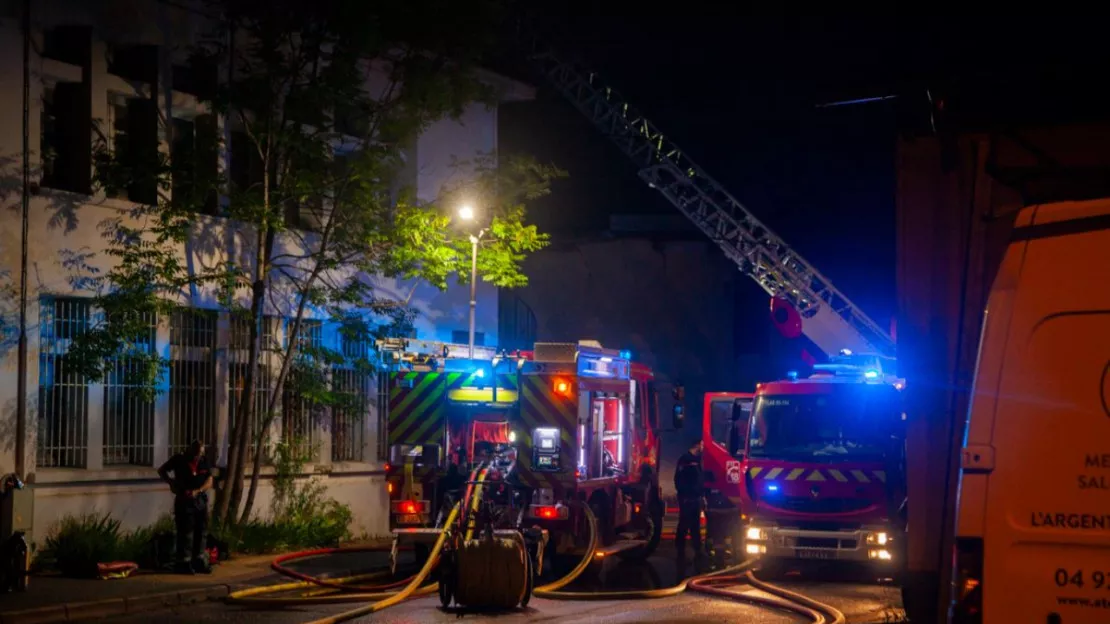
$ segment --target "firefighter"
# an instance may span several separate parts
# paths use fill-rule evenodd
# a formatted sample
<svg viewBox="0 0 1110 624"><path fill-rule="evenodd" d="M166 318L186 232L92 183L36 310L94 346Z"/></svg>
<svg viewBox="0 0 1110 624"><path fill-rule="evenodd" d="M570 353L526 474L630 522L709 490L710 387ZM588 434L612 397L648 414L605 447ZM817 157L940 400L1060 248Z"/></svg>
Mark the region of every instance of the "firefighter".
<svg viewBox="0 0 1110 624"><path fill-rule="evenodd" d="M674 483L677 494L679 507L679 518L675 543L679 560L683 560L685 556L684 546L687 532L691 537L695 560L701 555L700 517L703 505L702 456L702 442L699 438L678 461L675 471Z"/></svg>
<svg viewBox="0 0 1110 624"><path fill-rule="evenodd" d="M205 457L205 443L199 439L193 441L186 452L174 455L157 470L160 478L168 484L175 496L174 511L176 530L176 571L188 574L197 572L210 573L211 569L204 558L208 511L208 492L213 486L212 474ZM192 561L186 557L186 543L191 529Z"/></svg>

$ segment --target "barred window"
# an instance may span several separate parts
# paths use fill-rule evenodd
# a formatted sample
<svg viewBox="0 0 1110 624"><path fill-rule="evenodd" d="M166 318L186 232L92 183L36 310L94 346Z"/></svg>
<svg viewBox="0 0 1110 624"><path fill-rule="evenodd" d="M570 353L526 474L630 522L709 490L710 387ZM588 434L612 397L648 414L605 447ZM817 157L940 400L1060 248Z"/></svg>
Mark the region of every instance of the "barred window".
<svg viewBox="0 0 1110 624"><path fill-rule="evenodd" d="M213 311L181 309L174 312L171 318L170 329L171 360L170 365L169 410L169 450L172 455L186 450L191 441L198 438L206 442L210 453L215 451L217 421L216 414L215 352L216 344L216 315Z"/></svg>
<svg viewBox="0 0 1110 624"><path fill-rule="evenodd" d="M229 364L229 433L236 426L238 409L246 379L250 354L250 338L251 318L233 314L231 321ZM254 442L265 422L263 416L271 398L273 380L271 364L272 351L274 346L274 317L263 317L262 325L261 342L262 350L258 364L254 393L254 426L248 446L248 460L253 460L256 447Z"/></svg>
<svg viewBox="0 0 1110 624"><path fill-rule="evenodd" d="M142 395L142 362L132 351L124 353L108 363L104 394L103 465L129 465L152 466L154 446L154 402ZM129 347L133 350L150 354L154 353L157 319L153 313L146 313L142 318L148 330Z"/></svg>
<svg viewBox="0 0 1110 624"><path fill-rule="evenodd" d="M340 396L340 402L332 411L331 425L332 445L332 461L362 461L365 417L369 406L371 374L358 369L356 363L368 355L368 343L363 340L357 340L341 335L341 351L346 360L345 365L332 368L332 383L333 391Z"/></svg>
<svg viewBox="0 0 1110 624"><path fill-rule="evenodd" d="M40 305L40 365L39 408L36 463L37 467L54 467L83 468L87 466L88 410L88 379L74 371L67 357L68 347L72 339L88 329L91 302L82 298L42 298Z"/></svg>
<svg viewBox="0 0 1110 624"><path fill-rule="evenodd" d="M384 461L388 456L389 451L388 436L389 394L390 372L382 371L377 376L377 461Z"/></svg>
<svg viewBox="0 0 1110 624"><path fill-rule="evenodd" d="M308 376L298 374L294 369L289 374L283 389L282 400L282 441L294 446L298 455L306 460L312 458L314 450L318 442L316 429L314 422L319 406L301 395L300 386L311 381ZM304 319L301 323L297 338L299 349L308 350L322 347L323 324L318 320L310 320ZM286 330L291 331L294 321L289 319ZM302 351L297 357L305 357Z"/></svg>

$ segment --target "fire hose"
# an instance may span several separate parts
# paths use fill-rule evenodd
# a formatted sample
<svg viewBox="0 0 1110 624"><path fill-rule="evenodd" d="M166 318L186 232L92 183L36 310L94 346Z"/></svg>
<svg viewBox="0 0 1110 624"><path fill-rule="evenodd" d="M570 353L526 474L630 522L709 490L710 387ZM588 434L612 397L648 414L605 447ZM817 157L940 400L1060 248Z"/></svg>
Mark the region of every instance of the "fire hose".
<svg viewBox="0 0 1110 624"><path fill-rule="evenodd" d="M451 511L426 562L416 575L405 580L388 584L368 586L353 583L383 576L382 571L333 579L323 579L295 572L281 564L298 559L341 552L373 551L378 549L322 549L289 554L276 558L271 567L281 574L295 578L297 582L251 588L234 592L228 596L228 602L263 607L276 607L370 601L365 606L316 620L309 624L335 624L383 610L406 600L434 593L439 588L436 583L422 586L437 563L450 528L463 508L477 509L481 488L473 488ZM687 590L789 611L808 617L814 624L845 624L845 616L835 608L760 580L750 572L757 559L710 573L692 577L672 587L644 590L585 592L560 591L575 580L590 566L597 548L598 534L596 518L588 506L576 502L583 510L591 533L586 553L576 566L560 579L534 589L533 595L552 600L612 600L657 599L675 596ZM746 584L771 596L766 596L736 591L735 585ZM310 593L291 596L271 596L271 594L311 589ZM479 483L486 474L476 469ZM467 536L472 533L473 526L468 522ZM517 589L506 585L506 593Z"/></svg>

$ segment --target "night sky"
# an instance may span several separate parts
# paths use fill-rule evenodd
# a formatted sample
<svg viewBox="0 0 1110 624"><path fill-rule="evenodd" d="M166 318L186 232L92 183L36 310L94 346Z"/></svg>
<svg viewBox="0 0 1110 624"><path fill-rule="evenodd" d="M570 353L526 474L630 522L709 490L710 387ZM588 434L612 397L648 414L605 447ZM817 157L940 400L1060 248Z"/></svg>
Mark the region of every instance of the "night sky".
<svg viewBox="0 0 1110 624"><path fill-rule="evenodd" d="M900 129L929 125L925 89L952 94L974 93L987 118L1002 117L1002 106L1044 109L1057 99L1050 93L1062 83L1083 84L1087 65L1103 61L1106 55L1089 53L1100 39L1092 26L1063 19L984 16L905 18L867 16L809 17L743 14L734 7L725 10L703 2L683 2L658 11L641 2L559 2L536 21L554 44L598 71L737 198L820 270L880 325L888 326L895 313L895 151ZM632 164L559 95L533 76L517 74L540 88L537 102L501 107L501 150L529 153L567 169L571 177L550 197L535 204L531 217L555 238L605 229L612 213L677 213L676 209L637 178ZM767 298L753 281L744 301L745 317L766 319ZM818 107L825 102L897 94L897 100L852 106Z"/></svg>

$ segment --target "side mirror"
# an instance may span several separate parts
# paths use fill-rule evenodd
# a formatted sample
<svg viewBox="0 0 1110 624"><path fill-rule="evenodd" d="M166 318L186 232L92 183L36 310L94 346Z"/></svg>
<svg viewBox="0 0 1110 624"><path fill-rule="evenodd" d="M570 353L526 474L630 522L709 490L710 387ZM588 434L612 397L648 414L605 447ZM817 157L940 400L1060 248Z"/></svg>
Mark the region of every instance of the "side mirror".
<svg viewBox="0 0 1110 624"><path fill-rule="evenodd" d="M672 421L673 428L677 430L682 428L684 423L684 406L680 403L676 403L673 408Z"/></svg>

